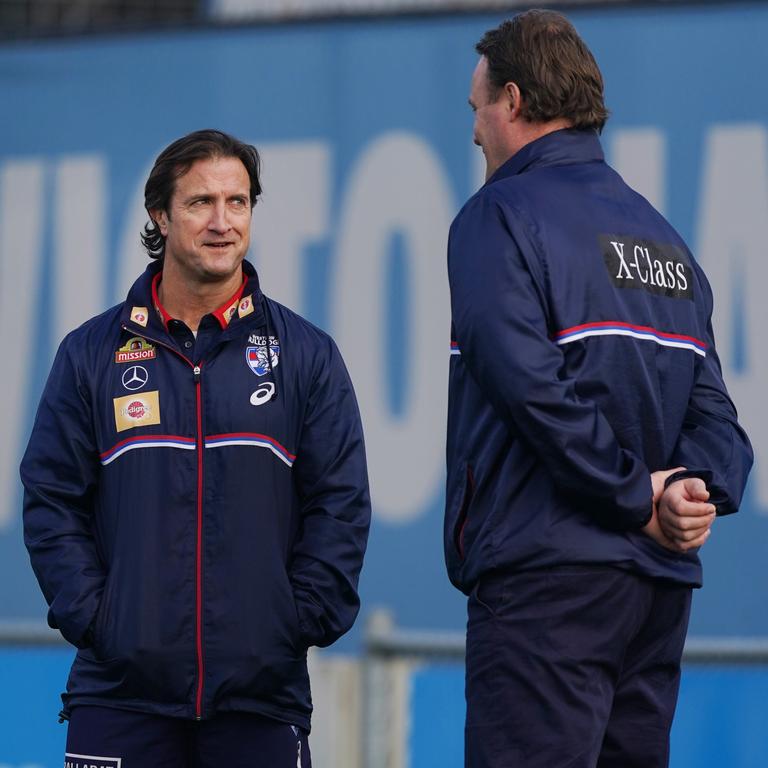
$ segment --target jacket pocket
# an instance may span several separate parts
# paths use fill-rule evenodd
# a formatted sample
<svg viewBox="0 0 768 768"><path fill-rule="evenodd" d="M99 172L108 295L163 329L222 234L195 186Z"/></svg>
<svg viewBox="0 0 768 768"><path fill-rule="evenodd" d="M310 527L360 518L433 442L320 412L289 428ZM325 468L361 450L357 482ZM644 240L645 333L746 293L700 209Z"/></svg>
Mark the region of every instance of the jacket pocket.
<svg viewBox="0 0 768 768"><path fill-rule="evenodd" d="M474 474L471 465L467 463L465 471L464 486L457 517L453 532L454 545L460 557L464 559L465 555L464 534L468 519L469 511L475 492L475 483Z"/></svg>
<svg viewBox="0 0 768 768"><path fill-rule="evenodd" d="M113 594L113 581L108 574L102 594L95 620L93 628L92 643L91 651L97 659L107 661L109 658L107 651L108 629L108 624Z"/></svg>

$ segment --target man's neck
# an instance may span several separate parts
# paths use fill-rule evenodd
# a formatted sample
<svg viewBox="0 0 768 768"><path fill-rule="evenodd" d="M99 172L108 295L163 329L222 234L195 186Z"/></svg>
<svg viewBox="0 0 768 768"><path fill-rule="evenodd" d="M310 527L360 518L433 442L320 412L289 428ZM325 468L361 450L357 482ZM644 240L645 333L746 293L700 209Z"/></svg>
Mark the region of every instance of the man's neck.
<svg viewBox="0 0 768 768"><path fill-rule="evenodd" d="M508 134L509 140L506 146L507 154L496 158L496 163L487 165L486 172L486 181L506 162L527 145L540 138L556 131L572 127L571 122L565 119L558 119L541 123L535 123L520 119L514 123L514 130Z"/></svg>
<svg viewBox="0 0 768 768"><path fill-rule="evenodd" d="M242 271L238 271L228 279L220 282L203 283L184 280L177 272L165 265L158 289L158 298L164 309L170 316L183 322L193 331L197 331L202 317L218 309L237 292L243 281Z"/></svg>
<svg viewBox="0 0 768 768"><path fill-rule="evenodd" d="M571 121L564 119L556 119L554 120L541 123L535 123L523 121L520 126L518 145L515 151L515 153L528 144L553 132L571 127Z"/></svg>

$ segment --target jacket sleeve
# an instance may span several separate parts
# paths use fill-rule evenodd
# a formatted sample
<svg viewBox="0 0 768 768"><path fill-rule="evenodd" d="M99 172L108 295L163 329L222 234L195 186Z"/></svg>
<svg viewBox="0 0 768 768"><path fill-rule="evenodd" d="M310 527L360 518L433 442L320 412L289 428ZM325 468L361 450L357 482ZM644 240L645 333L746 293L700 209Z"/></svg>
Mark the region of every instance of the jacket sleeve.
<svg viewBox="0 0 768 768"><path fill-rule="evenodd" d="M315 376L308 402L294 469L302 511L302 520L297 540L293 547L289 573L295 595L302 639L306 645L329 646L352 626L360 607L357 586L367 541L371 513L362 425L351 381L335 344L328 339L328 352Z"/></svg>
<svg viewBox="0 0 768 768"><path fill-rule="evenodd" d="M718 516L737 512L753 460L752 447L746 434L737 421L737 412L724 383L719 359L715 350L714 335L711 322L712 304L711 290L704 275L697 269L703 297L704 324L706 328L705 340L708 347L706 356L701 363L670 466L685 466L687 471L673 474L667 481L667 485L683 477L694 476L704 480L710 493L710 501L715 505Z"/></svg>
<svg viewBox="0 0 768 768"><path fill-rule="evenodd" d="M535 255L540 246L524 221L486 190L471 200L454 223L449 243L449 274L453 322L462 361L501 419L507 423L512 433L526 440L548 471L557 487L589 508L599 523L620 530L639 528L651 517L652 491L649 468L636 455L620 446L608 421L595 403L577 395L575 381L565 376L562 350L549 338L545 267Z"/></svg>
<svg viewBox="0 0 768 768"><path fill-rule="evenodd" d="M21 477L24 487L23 513L24 537L34 571L49 607L47 622L75 646L84 647L89 644L88 630L97 611L105 578L105 572L96 548L91 526L94 493L99 466L93 431L89 398L72 360L71 335L60 346L40 402L30 439L21 464Z"/></svg>

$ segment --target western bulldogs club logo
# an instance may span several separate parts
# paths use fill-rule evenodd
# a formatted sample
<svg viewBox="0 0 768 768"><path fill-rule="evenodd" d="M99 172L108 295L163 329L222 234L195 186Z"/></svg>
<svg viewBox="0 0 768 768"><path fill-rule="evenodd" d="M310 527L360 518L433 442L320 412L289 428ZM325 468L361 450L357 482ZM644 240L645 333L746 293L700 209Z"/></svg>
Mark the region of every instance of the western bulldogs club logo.
<svg viewBox="0 0 768 768"><path fill-rule="evenodd" d="M253 345L246 348L246 361L249 367L256 376L263 376L270 372L270 367L273 369L277 367L279 363L280 346L277 338L273 336L269 336L269 342L268 346L266 336L251 335L248 342Z"/></svg>

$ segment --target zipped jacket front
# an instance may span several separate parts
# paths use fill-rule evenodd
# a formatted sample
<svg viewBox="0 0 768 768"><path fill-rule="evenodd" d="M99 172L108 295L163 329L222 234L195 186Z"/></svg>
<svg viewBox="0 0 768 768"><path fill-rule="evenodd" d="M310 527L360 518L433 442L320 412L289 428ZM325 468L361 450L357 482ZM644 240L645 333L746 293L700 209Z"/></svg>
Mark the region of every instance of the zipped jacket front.
<svg viewBox="0 0 768 768"><path fill-rule="evenodd" d="M687 475L704 478L719 515L736 512L752 462L752 450L723 382L711 327L712 295L705 276L679 235L645 199L629 188L605 162L596 132L570 129L553 132L523 147L466 203L451 227L448 256L452 319L447 458L448 471L444 545L449 575L455 585L468 594L485 573L578 564L606 564L687 585L701 585L701 567L696 551L681 555L662 548L640 530L652 514L651 472L683 466Z"/></svg>
<svg viewBox="0 0 768 768"><path fill-rule="evenodd" d="M49 605L49 623L79 648L64 695L65 708L91 703L199 720L227 710L254 712L309 729L311 705L305 650L311 645L327 646L351 627L359 608L357 585L371 518L361 422L352 386L336 346L326 334L281 305L263 296L252 266L244 264L247 283L217 321L206 315L200 328L216 328L207 345L178 346L153 303L152 281L162 265L154 262L134 285L126 302L85 323L63 340L45 389L22 466L25 537L32 564Z"/></svg>

